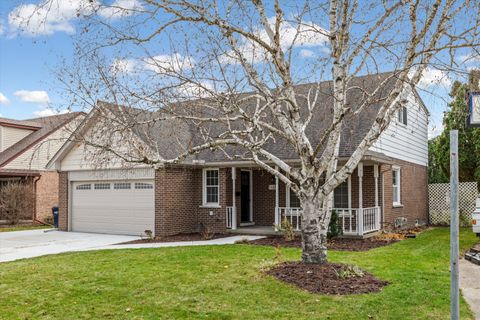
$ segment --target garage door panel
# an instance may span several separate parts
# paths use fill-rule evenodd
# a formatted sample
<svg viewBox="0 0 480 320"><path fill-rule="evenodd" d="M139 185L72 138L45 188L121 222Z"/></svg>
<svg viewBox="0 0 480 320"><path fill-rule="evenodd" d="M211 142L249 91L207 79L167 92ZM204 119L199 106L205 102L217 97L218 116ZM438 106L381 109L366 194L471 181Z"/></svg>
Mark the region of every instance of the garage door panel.
<svg viewBox="0 0 480 320"><path fill-rule="evenodd" d="M134 181L107 181L85 182L76 182L73 184L72 201L71 207L72 211L72 231L121 234L138 235L143 234L145 230L154 230L154 189L147 188L153 185L153 180L136 180ZM115 185L121 188L130 185L130 189L118 189L114 188ZM86 186L90 183L90 187Z"/></svg>

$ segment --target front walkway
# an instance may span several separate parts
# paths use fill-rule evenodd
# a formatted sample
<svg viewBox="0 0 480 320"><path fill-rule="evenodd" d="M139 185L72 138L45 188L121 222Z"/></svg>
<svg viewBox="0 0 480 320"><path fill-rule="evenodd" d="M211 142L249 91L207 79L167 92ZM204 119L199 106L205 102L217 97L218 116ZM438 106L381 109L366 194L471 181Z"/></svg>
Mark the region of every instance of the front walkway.
<svg viewBox="0 0 480 320"><path fill-rule="evenodd" d="M67 252L112 249L158 248L163 247L184 246L232 244L244 238L251 240L257 239L263 237L249 236L235 236L204 241L173 242L120 245L115 244L139 239L139 237L131 236L101 234L57 231L51 230L29 230L25 231L4 232L0 233L0 262L4 262L47 255Z"/></svg>
<svg viewBox="0 0 480 320"><path fill-rule="evenodd" d="M477 320L480 320L480 266L472 263L464 259L460 259L459 262L460 286L463 296L469 305L471 309L474 313Z"/></svg>

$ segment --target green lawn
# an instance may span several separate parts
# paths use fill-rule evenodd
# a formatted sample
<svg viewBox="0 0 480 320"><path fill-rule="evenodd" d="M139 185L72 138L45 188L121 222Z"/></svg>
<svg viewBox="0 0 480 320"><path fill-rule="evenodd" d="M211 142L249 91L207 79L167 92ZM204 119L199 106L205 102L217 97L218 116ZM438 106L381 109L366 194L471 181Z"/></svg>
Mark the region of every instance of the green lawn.
<svg viewBox="0 0 480 320"><path fill-rule="evenodd" d="M23 225L25 226L20 225L19 226L9 227L0 227L0 232L4 232L21 231L27 230L44 229L52 228L52 226L36 225Z"/></svg>
<svg viewBox="0 0 480 320"><path fill-rule="evenodd" d="M425 232L416 239L409 239L393 245L361 253L345 252L330 252L331 261L355 264L392 283L380 293L350 296L328 296L309 294L264 275L259 270L260 266L275 256L275 248L246 245L239 245L103 251L63 254L0 264L0 319L250 319L449 319L449 230L440 228ZM477 240L468 229L461 231L461 246L464 250ZM300 251L295 249L283 249L285 259L299 259ZM470 320L473 316L462 299L461 306L461 317Z"/></svg>

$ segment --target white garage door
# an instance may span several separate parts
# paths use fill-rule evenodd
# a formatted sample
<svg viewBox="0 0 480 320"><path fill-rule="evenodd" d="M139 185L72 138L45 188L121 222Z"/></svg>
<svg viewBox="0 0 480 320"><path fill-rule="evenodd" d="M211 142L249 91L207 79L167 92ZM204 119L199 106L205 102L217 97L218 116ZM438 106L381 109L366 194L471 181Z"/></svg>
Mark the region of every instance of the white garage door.
<svg viewBox="0 0 480 320"><path fill-rule="evenodd" d="M144 234L145 229L154 231L154 185L153 180L129 180L127 181L111 181L77 182L73 183L71 211L72 210L71 230L81 232L105 233L112 234L139 235Z"/></svg>

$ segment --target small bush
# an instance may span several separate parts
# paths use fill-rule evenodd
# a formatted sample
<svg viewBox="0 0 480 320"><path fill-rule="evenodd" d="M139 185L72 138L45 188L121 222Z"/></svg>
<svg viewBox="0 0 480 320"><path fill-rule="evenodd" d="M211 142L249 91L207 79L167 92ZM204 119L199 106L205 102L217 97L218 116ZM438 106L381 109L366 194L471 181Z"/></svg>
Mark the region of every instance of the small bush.
<svg viewBox="0 0 480 320"><path fill-rule="evenodd" d="M295 234L293 226L287 218L284 218L281 223L281 224L276 226L276 230L277 228L282 234L285 240L289 242L294 240L295 238Z"/></svg>
<svg viewBox="0 0 480 320"><path fill-rule="evenodd" d="M362 278L364 275L364 273L359 267L350 265L345 267L338 270L334 268L333 269L339 278L343 279L352 278Z"/></svg>
<svg viewBox="0 0 480 320"><path fill-rule="evenodd" d="M338 215L336 211L337 210L332 210L331 217L327 233L327 238L329 239L337 237L341 235L343 231L338 222Z"/></svg>
<svg viewBox="0 0 480 320"><path fill-rule="evenodd" d="M208 226L203 226L202 230L201 230L200 234L203 240L210 240L214 238L215 234Z"/></svg>
<svg viewBox="0 0 480 320"><path fill-rule="evenodd" d="M147 240L150 241L152 241L154 239L152 230L145 230L144 232Z"/></svg>
<svg viewBox="0 0 480 320"><path fill-rule="evenodd" d="M9 224L14 225L18 224L21 218L27 217L27 213L31 211L33 204L33 191L31 186L27 184L19 182L12 182L0 188L0 209L4 218L6 219Z"/></svg>

